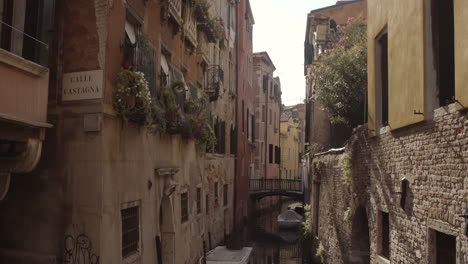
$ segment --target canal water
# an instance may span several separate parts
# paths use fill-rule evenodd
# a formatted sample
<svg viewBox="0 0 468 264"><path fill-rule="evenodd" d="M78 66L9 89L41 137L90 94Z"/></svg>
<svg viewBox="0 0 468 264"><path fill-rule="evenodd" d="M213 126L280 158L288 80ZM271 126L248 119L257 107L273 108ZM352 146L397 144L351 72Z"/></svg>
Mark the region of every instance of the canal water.
<svg viewBox="0 0 468 264"><path fill-rule="evenodd" d="M303 263L302 247L303 247L301 231L301 227L295 230L287 229L280 229L277 222L278 215L288 210L288 206L297 203L292 201L286 201L266 210L262 210L262 213L256 216L250 227L251 232L250 233L248 246L253 247L252 260L251 264L299 264Z"/></svg>

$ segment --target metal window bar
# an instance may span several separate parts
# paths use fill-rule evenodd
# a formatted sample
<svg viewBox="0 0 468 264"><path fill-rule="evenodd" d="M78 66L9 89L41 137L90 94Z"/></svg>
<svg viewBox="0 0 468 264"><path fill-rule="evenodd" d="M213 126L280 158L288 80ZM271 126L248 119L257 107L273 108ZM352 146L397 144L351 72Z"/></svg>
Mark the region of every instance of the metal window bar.
<svg viewBox="0 0 468 264"><path fill-rule="evenodd" d="M122 257L126 257L138 251L139 237L139 222L138 207L134 207L130 208L121 210L122 226Z"/></svg>
<svg viewBox="0 0 468 264"><path fill-rule="evenodd" d="M221 65L212 65L207 68L207 83L205 91L208 95L210 98L210 100L216 100L219 95L220 89L223 84L224 78L224 72L220 66Z"/></svg>

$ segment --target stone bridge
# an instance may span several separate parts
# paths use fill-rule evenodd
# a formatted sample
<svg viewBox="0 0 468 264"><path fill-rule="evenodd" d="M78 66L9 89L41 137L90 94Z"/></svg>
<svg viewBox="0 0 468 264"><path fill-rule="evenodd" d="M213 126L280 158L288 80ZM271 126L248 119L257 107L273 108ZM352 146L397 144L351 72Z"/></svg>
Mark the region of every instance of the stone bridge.
<svg viewBox="0 0 468 264"><path fill-rule="evenodd" d="M303 199L304 190L302 180L298 179L250 179L250 194L251 198L258 200L268 196L285 196L293 198L293 199L302 201Z"/></svg>

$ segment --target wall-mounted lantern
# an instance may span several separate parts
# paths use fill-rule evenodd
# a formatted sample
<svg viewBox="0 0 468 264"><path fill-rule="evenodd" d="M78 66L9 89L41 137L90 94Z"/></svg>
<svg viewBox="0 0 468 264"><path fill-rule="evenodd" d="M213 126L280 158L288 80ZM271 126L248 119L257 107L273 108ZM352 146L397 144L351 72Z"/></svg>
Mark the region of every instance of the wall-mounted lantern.
<svg viewBox="0 0 468 264"><path fill-rule="evenodd" d="M403 177L400 181L400 206L404 211L405 209L406 199L408 191L409 186L409 182L406 177Z"/></svg>

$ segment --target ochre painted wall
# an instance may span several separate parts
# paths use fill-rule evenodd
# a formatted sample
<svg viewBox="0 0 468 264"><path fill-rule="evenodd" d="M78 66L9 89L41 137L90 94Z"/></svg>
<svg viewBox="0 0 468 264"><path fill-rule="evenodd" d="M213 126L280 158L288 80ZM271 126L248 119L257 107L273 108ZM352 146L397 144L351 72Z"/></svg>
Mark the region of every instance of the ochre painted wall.
<svg viewBox="0 0 468 264"><path fill-rule="evenodd" d="M414 115L414 111L424 111L424 89L425 85L424 60L424 0L418 0L408 1L404 0L384 1L370 0L368 4L368 95L369 117L369 130L377 130L376 97L376 37L386 29L388 33L388 56L389 78L388 84L389 106L389 125L392 130L425 120L423 115Z"/></svg>
<svg viewBox="0 0 468 264"><path fill-rule="evenodd" d="M468 21L468 1L464 0L454 0L455 34L455 98L459 101L456 106L459 108L464 108L468 107L468 91L467 87L468 79L468 49L466 48L468 45L468 29L467 25Z"/></svg>

